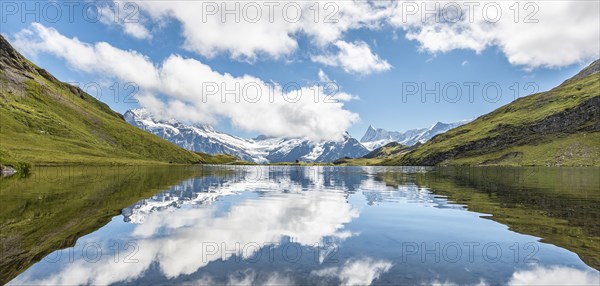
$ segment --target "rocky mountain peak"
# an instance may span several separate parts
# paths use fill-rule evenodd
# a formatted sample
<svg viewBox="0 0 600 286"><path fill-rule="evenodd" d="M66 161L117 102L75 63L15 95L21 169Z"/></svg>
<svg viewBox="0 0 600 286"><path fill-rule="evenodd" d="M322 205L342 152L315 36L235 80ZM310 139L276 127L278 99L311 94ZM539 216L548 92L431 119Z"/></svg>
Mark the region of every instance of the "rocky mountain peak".
<svg viewBox="0 0 600 286"><path fill-rule="evenodd" d="M377 140L380 135L379 133L381 133L379 129L376 129L371 125L370 124L366 131L362 138L361 137L360 142L371 142L369 141Z"/></svg>

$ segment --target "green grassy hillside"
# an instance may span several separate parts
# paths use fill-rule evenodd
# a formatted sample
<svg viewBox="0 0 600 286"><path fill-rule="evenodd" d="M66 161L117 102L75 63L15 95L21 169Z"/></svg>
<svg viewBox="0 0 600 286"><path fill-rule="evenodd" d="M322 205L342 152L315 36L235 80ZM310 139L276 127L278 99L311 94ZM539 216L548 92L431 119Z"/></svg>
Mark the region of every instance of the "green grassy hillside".
<svg viewBox="0 0 600 286"><path fill-rule="evenodd" d="M198 163L224 163L237 160L231 157L216 157L204 154L199 154L185 150L167 141L129 125L120 114L113 111L106 105L76 87L59 81L46 71L36 66L16 52L4 38L0 37L0 164L18 167L19 162L27 162L37 164L130 164L179 163L183 164Z"/></svg>
<svg viewBox="0 0 600 286"><path fill-rule="evenodd" d="M382 165L525 165L548 166L600 166L600 61L596 61L577 75L552 90L521 98L469 123L439 135L411 152L381 161Z"/></svg>

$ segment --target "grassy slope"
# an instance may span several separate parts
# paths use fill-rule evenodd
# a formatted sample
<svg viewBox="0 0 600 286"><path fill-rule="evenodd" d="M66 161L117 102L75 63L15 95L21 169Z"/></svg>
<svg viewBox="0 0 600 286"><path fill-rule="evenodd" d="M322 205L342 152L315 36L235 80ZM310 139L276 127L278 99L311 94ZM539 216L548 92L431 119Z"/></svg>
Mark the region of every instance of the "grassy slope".
<svg viewBox="0 0 600 286"><path fill-rule="evenodd" d="M4 38L0 38L0 86L0 164L13 165L17 162L30 162L36 164L119 164L192 163L217 163L232 162L232 158L213 157L205 154L200 155L183 149L167 141L129 125L119 114L111 110L108 106L77 88L59 81L21 56L13 50Z"/></svg>
<svg viewBox="0 0 600 286"><path fill-rule="evenodd" d="M406 154L382 161L383 165L430 165L434 164L453 165L550 165L574 166L585 165L600 166L600 135L598 131L598 108L584 112L590 119L576 126L565 128L561 130L539 131L540 122L549 118L556 118L555 123L565 119L560 117L565 113L577 114L577 109L592 100L598 100L600 96L600 73L589 74L585 72L589 67L578 76L549 91L521 98L469 123L439 135L415 150Z"/></svg>

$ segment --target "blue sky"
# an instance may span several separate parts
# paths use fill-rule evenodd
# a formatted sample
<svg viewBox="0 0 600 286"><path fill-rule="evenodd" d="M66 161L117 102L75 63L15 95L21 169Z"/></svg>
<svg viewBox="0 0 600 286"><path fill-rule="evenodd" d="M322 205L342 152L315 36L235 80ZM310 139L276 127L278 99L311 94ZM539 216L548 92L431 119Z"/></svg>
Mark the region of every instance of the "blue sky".
<svg viewBox="0 0 600 286"><path fill-rule="evenodd" d="M349 17L348 26L332 29L339 32L331 38L314 32L306 32L311 26L295 28L288 35L296 45L292 50L269 38L253 46L246 43L257 37L244 39L245 35L222 31L225 42L234 43L228 46L217 39L209 43L204 33L216 26L194 25L178 8L151 7L142 2L136 7L140 13L136 21L147 32L126 32L123 20L90 22L81 17L81 7L76 8L73 23L68 19L66 7L60 5L62 15L57 22L49 21L53 14L45 15L42 9L48 2L40 2L40 10L23 16L22 5L35 9L34 2L17 2L19 11L2 3L1 33L36 64L46 69L63 81L84 83L97 82L103 86L101 100L121 114L130 108L140 107L138 103L115 100L110 86L117 82L121 87L121 95L130 93L122 88L129 79L118 72L110 75L110 67L99 68L100 73L92 67L82 68L68 58L81 57L76 53L52 48L53 39L40 37L41 31L56 30L56 34L89 46L103 41L116 49L144 56L147 61L158 67L170 56L177 55L184 59L194 59L221 75L230 74L234 79L246 75L268 82L283 84L295 82L304 87L319 81L319 71L338 84L341 91L352 96L353 100L344 100L342 107L325 109L311 108L315 113L305 115L317 122L304 129L301 117L286 122L285 111L274 113L272 120L280 124L270 122L263 128L260 121L251 123L253 113L270 112L269 106L256 110L252 104L237 110L230 101L227 107L218 106L211 122L219 130L248 138L272 130L274 135L288 135L298 129L304 135L309 133L328 134L345 128L355 137L360 138L369 125L390 130L404 130L429 126L438 121L449 122L475 118L514 100L514 90L517 85L521 96L528 95L535 85L541 92L556 86L598 57L598 9L587 9L584 2L562 3L566 8L587 13L573 25L581 26L561 29L571 19L558 19L550 6L539 3L538 23L492 29L482 35L475 33L481 23L468 23L462 27L449 26L453 36L446 38L439 34L448 23L430 23L394 24L389 15L365 20L340 8L340 22ZM349 48L367 47L375 61L353 68L344 60L334 61L345 43L349 43ZM441 95L443 86L462 86L462 96L457 102L435 101L435 94ZM421 90L403 100L403 84L435 89L436 82L441 88L427 96L426 102L421 101ZM498 101L485 101L482 88L486 84L500 87L502 95ZM167 89L153 87L152 97L165 102L178 97ZM250 22L245 27L265 34L280 30L276 22L261 28ZM595 18L596 27L582 35L569 36L569 28L585 29ZM207 112L201 104L187 97L185 103L198 113ZM327 130L316 126L329 123L330 118L347 116L348 112L358 115L359 119L336 118ZM472 102L468 100L466 83L476 83ZM532 34L526 37L510 36L510 29ZM142 84L136 95L145 95L151 84ZM179 119L203 122L203 117L189 115ZM113 65L132 65L126 60L114 59ZM251 116L237 117L239 112L248 112ZM383 10L375 6L360 9ZM426 33L431 24L435 32ZM93 4L103 7L108 1ZM190 94L200 97L200 90ZM34 28L33 23L39 23L41 28ZM541 29L539 25L545 25L550 29ZM570 41L578 45L561 44ZM549 55L541 60L538 55ZM469 35L464 29L473 29ZM239 51L236 41L240 37ZM273 109L286 107L273 105ZM272 121L265 116L263 122ZM453 95L456 89L448 88ZM182 115L175 111L171 116ZM202 76L192 77L202 81ZM210 51L203 50L207 44ZM361 61L362 56L352 60ZM547 51L551 44L554 50ZM326 60L315 60L319 56Z"/></svg>

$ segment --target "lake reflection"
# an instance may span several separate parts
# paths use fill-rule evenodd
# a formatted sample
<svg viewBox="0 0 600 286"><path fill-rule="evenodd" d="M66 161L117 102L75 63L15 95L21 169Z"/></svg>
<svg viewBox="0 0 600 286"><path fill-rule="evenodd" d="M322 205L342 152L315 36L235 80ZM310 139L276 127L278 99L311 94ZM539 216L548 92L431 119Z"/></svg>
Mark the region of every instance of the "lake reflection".
<svg viewBox="0 0 600 286"><path fill-rule="evenodd" d="M108 223L95 231L78 239L74 247L54 251L13 280L8 284L62 285L99 284L187 284L200 285L223 284L313 284L320 285L419 284L556 284L599 285L600 273L592 268L597 254L581 253L598 248L597 223L578 225L579 218L569 219L538 214L536 218L544 218L543 226L569 225L567 236L578 230L578 238L588 243L584 248L579 241L560 240L560 234L549 235L551 243L539 242L546 234L534 227L530 232L524 225L536 226L535 222L520 220L507 214L526 209L535 211L541 205L530 201L528 206L501 205L503 195L490 195L489 190L466 179L463 175L429 168L331 167L203 167L202 173L126 207ZM577 180L585 194L570 194L586 212L574 214L598 218L597 204L600 191L592 172ZM519 178L509 188L536 194L544 192L544 199L551 202L553 197L564 198L562 188L532 183ZM548 171L540 170L527 176L540 176ZM508 178L502 176L497 182L506 182ZM571 177L582 172L574 171Z"/></svg>

